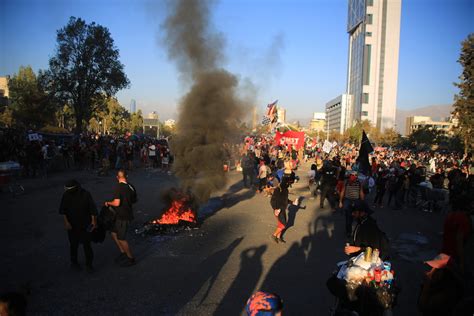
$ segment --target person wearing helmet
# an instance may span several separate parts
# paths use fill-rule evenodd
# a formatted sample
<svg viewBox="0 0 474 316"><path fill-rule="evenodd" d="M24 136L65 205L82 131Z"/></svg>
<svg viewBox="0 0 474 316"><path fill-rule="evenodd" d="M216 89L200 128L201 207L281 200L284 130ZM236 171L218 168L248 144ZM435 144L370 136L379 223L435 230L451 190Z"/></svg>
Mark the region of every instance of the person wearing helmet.
<svg viewBox="0 0 474 316"><path fill-rule="evenodd" d="M248 316L281 316L283 308L283 302L279 295L262 291L258 291L249 298L246 305L246 312Z"/></svg>

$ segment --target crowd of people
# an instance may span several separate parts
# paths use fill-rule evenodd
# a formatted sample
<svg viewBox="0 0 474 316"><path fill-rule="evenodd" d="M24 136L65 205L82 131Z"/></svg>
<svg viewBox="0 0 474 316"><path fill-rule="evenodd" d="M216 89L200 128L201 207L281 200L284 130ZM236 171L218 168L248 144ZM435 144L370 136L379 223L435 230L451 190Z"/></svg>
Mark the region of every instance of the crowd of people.
<svg viewBox="0 0 474 316"><path fill-rule="evenodd" d="M287 227L287 211L289 204L299 205L299 199L289 201L289 193L293 184L304 180L312 199L319 199L319 208L324 208L326 200L332 210L345 214L346 223L345 228L346 246L342 247L347 255L354 256L369 247L379 250L381 258L387 257L390 253L388 240L371 215L374 208L388 208L394 210L416 207L429 212L437 211L446 214L441 255L427 263L432 269L426 276L420 295L419 308L425 315L433 315L433 311L443 311L443 316L451 313L466 296L467 290L458 277L465 272L465 251L463 245L473 233L469 214L474 208L474 183L473 160L471 154L463 155L458 153L424 152L378 147L368 156L368 168L363 167L358 147L353 144L334 144L329 150L320 142L308 141L305 146L276 143L271 136L245 137L241 146L225 146L226 157L222 161L225 171L233 164L242 174L243 185L269 197L269 203L277 223L275 230L270 237L276 244L285 243L284 234ZM131 266L136 263L126 237L133 216L132 205L136 200L136 190L127 180L126 172L138 167L161 168L169 171L174 158L166 141L146 138L88 135L68 141L57 142L53 140L29 140L4 133L0 139L4 149L1 159L19 161L23 168L23 175L27 177L46 176L53 164L61 163L63 169L97 170L99 174L106 175L112 168L117 170L117 183L112 200L105 202L104 207L114 210L114 221L109 230L120 252L115 261L123 266ZM60 208L70 244L71 267L78 269L78 247L83 244L87 271L92 272L93 252L87 234L96 229L98 212L89 192L84 190L77 181L70 180L65 186L65 191ZM266 311L282 313L283 300L274 293L258 292L249 299L246 312ZM295 173L304 161L312 166L305 179L300 179ZM232 163L237 153L241 156Z"/></svg>
<svg viewBox="0 0 474 316"><path fill-rule="evenodd" d="M13 161L18 162L21 167L21 177L47 177L50 172L78 170L87 170L96 171L101 175L106 175L111 170L126 169L130 171L138 167L162 168L168 170L173 161L167 140L146 137L128 136L120 137L109 135L103 135L91 134L74 137L70 135L46 135L30 140L27 134L5 129L0 134L0 145L3 149L0 158L0 162Z"/></svg>
<svg viewBox="0 0 474 316"><path fill-rule="evenodd" d="M464 270L464 245L473 232L469 215L474 209L474 174L472 154L432 152L421 152L399 149L377 147L368 157L370 163L366 171L362 167L358 148L351 144L335 145L329 152L325 152L322 143L297 149L291 145L274 144L271 138L261 137L247 138L241 147L242 154L241 165L244 186L271 197L270 204L278 224L271 238L277 243L285 243L283 236L286 229L286 213L289 203L299 204L297 200L292 202L288 198L290 186L298 180L294 172L303 161L311 161L311 167L307 177L308 188L311 192L312 199L319 197L319 205L322 209L326 200L334 211L339 210L345 214L346 222L345 230L347 243L343 251L348 255L353 256L363 251L369 246L380 251L382 257L387 257L389 252L388 239L370 215L374 208L389 208L393 210L400 210L404 208L418 208L424 211L446 213L441 254L434 259L426 262L432 270L426 275L420 294L419 309L424 315L450 315L454 311L463 312L472 300L472 287L466 287L466 282L461 280L473 280L469 272Z"/></svg>

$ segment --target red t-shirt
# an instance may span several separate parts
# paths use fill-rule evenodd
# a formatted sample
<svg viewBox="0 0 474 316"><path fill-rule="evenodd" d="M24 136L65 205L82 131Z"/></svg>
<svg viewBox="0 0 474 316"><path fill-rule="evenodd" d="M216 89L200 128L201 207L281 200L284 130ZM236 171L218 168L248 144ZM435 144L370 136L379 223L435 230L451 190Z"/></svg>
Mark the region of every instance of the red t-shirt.
<svg viewBox="0 0 474 316"><path fill-rule="evenodd" d="M456 247L456 237L458 231L462 234L463 241L466 241L471 232L472 228L471 221L468 215L464 212L450 212L447 216L444 223L444 227L443 242L442 252L456 258L458 257Z"/></svg>

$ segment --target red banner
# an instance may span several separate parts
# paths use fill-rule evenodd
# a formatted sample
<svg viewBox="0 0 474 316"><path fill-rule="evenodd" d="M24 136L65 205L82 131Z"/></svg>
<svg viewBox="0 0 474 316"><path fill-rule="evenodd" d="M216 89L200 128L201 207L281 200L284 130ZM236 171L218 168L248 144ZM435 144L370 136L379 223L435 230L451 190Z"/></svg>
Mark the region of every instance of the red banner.
<svg viewBox="0 0 474 316"><path fill-rule="evenodd" d="M277 132L275 136L275 141L277 145L290 145L297 150L304 146L304 139L305 135L304 132L300 132L288 131L284 133Z"/></svg>

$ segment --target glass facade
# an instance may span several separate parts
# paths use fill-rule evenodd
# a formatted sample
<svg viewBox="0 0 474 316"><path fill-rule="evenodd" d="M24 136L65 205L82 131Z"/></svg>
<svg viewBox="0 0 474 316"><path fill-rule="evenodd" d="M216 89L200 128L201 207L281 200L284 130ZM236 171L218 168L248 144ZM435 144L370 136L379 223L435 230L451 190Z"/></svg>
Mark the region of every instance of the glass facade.
<svg viewBox="0 0 474 316"><path fill-rule="evenodd" d="M353 122L360 118L361 112L362 91L363 81L363 67L365 43L365 36L364 25L360 24L355 31L355 32L350 35L350 55L348 81L348 94L352 96L351 101L348 122Z"/></svg>
<svg viewBox="0 0 474 316"><path fill-rule="evenodd" d="M348 19L347 32L350 32L349 33L354 30L357 26L363 22L365 18L365 0L349 0L348 13Z"/></svg>

